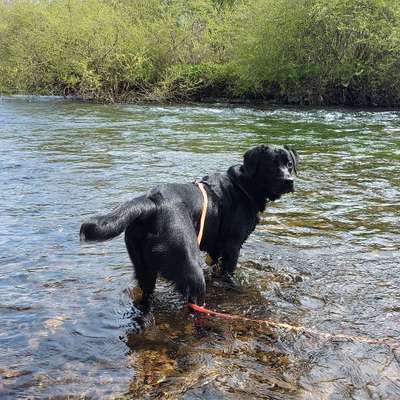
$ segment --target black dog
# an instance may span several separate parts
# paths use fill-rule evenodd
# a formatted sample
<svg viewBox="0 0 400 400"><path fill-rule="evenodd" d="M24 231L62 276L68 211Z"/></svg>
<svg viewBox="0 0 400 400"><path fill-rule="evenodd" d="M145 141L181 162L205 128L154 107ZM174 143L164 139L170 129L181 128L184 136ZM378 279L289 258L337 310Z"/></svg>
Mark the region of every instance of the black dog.
<svg viewBox="0 0 400 400"><path fill-rule="evenodd" d="M200 305L204 303L205 295L205 283L202 268L204 262L200 251L206 251L215 265L219 261L225 279L234 285L234 274L241 246L255 228L259 220L258 213L264 210L268 201L274 201L284 194L294 191L293 177L299 159L296 151L286 146L282 148L273 146L260 145L245 152L243 164L230 167L226 173L207 176L202 179L208 198L208 205L203 238L199 247L196 237L203 205L203 195L194 183L161 185L143 195L121 205L108 214L94 217L82 224L80 231L81 240L94 241L104 241L117 236L124 231L127 250L133 263L137 280L142 291L144 304L151 305L157 274L173 282L177 290L189 301Z"/></svg>

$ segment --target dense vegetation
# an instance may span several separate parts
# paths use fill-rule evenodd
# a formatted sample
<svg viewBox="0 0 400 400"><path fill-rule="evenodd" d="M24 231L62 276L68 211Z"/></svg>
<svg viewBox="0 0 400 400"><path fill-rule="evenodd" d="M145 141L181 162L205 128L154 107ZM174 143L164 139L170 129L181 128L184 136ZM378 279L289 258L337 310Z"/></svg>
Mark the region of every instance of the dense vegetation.
<svg viewBox="0 0 400 400"><path fill-rule="evenodd" d="M0 92L75 95L101 101L179 101L212 98L270 100L283 103L306 104L400 105L400 2L396 0L156 0L40 0L24 1L0 0Z"/></svg>

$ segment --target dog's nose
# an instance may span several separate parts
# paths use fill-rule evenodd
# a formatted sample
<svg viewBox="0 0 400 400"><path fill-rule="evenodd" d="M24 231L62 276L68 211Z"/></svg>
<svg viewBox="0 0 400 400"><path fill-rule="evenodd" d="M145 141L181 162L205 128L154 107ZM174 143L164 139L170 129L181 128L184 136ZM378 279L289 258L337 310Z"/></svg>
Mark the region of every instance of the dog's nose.
<svg viewBox="0 0 400 400"><path fill-rule="evenodd" d="M294 192L295 188L294 185L294 181L293 177L287 177L289 178L285 178L283 181L285 189L290 192Z"/></svg>

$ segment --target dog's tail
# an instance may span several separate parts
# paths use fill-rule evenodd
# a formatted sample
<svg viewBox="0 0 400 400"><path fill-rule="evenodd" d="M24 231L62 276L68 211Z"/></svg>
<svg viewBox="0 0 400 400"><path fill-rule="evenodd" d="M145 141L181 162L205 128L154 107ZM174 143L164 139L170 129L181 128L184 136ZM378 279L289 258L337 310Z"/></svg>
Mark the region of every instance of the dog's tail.
<svg viewBox="0 0 400 400"><path fill-rule="evenodd" d="M155 204L144 196L139 197L124 203L120 205L108 214L104 215L95 216L86 221L81 225L80 232L80 237L81 241L103 241L111 239L121 234L129 224L139 217L147 217L155 208Z"/></svg>

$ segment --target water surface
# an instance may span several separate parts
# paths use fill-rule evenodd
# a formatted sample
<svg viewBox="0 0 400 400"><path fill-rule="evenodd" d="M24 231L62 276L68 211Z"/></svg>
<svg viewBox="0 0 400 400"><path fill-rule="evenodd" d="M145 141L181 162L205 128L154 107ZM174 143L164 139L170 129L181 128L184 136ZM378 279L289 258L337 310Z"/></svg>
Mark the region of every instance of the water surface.
<svg viewBox="0 0 400 400"><path fill-rule="evenodd" d="M388 345L329 339L252 324L193 318L170 287L161 280L157 286L156 325L144 332L138 332L135 282L122 237L106 243L79 244L78 232L81 221L94 213L103 212L159 183L186 182L213 171L222 171L241 160L243 152L260 143L291 144L302 156L296 192L268 206L261 223L243 248L238 269L242 290L227 290L218 281L208 282L207 306L215 310L293 324L324 332L400 341L400 113L392 111L353 111L337 109L256 109L221 106L159 106L97 105L55 98L13 97L0 99L0 396L4 398L114 398L122 395L132 398L236 399L258 398L285 399L400 399L400 351Z"/></svg>

